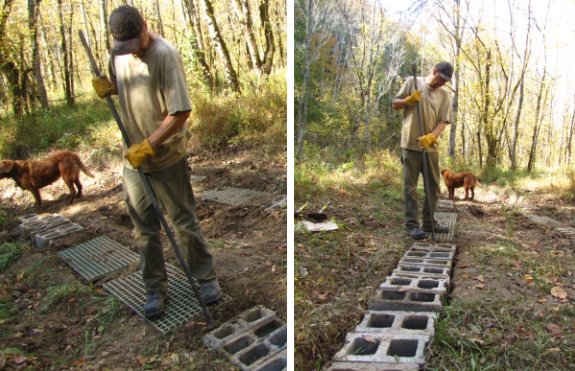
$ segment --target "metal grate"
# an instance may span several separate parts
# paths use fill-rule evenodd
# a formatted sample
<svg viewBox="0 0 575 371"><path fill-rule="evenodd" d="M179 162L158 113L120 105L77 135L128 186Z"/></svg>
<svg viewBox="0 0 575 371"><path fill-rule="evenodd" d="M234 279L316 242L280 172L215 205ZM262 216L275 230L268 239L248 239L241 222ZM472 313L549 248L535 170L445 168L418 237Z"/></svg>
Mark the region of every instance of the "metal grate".
<svg viewBox="0 0 575 371"><path fill-rule="evenodd" d="M67 263L88 282L93 282L101 278L119 271L128 267L131 263L139 261L139 255L135 253L106 236L102 236L70 248L58 252L58 256Z"/></svg>
<svg viewBox="0 0 575 371"><path fill-rule="evenodd" d="M198 195L198 198L209 200L233 206L238 206L246 204L252 199L257 197L261 197L265 195L265 193L253 190L230 187L227 187L220 190L208 190L203 192Z"/></svg>
<svg viewBox="0 0 575 371"><path fill-rule="evenodd" d="M448 233L435 233L436 242L449 242L453 241L454 235L454 231L457 217L457 213L447 212L435 212L434 217L437 222L441 224L448 225L449 229ZM429 238L431 235L429 232L428 234Z"/></svg>
<svg viewBox="0 0 575 371"><path fill-rule="evenodd" d="M436 206L436 209L453 210L455 209L455 205L453 200L438 199Z"/></svg>
<svg viewBox="0 0 575 371"><path fill-rule="evenodd" d="M204 316L199 302L196 298L184 273L170 264L166 264L168 276L168 297L164 314L162 316L150 320L145 317L143 308L147 298L147 293L145 289L141 273L139 272L107 282L103 286L105 290L129 307L163 334L165 334L178 327L188 322L193 318L197 316ZM227 295L222 295L219 304L231 301L231 297Z"/></svg>

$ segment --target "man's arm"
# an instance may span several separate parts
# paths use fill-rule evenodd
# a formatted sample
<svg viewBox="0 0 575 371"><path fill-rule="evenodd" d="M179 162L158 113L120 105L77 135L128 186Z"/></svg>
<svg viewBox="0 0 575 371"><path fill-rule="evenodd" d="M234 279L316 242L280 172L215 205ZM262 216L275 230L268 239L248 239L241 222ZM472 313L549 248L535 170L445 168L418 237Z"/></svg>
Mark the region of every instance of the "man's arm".
<svg viewBox="0 0 575 371"><path fill-rule="evenodd" d="M440 137L439 136L447 126L450 123L446 121L442 121L444 122L440 122L432 131L432 132L436 137Z"/></svg>
<svg viewBox="0 0 575 371"><path fill-rule="evenodd" d="M186 122L190 115L190 111L182 111L180 112L176 112L175 114L166 116L166 117L161 124L148 138L148 140L153 149L162 144L163 142L173 135L181 131Z"/></svg>
<svg viewBox="0 0 575 371"><path fill-rule="evenodd" d="M392 103L392 107L394 110L398 110L403 109L409 106L409 105L406 101L407 97L406 99L394 99Z"/></svg>

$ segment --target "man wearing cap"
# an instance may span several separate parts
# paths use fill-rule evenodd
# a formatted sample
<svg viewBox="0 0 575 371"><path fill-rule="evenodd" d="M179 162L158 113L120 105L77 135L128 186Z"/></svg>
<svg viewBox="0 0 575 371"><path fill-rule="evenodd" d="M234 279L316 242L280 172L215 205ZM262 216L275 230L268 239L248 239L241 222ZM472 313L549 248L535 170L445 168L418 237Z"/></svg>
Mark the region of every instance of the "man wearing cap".
<svg viewBox="0 0 575 371"><path fill-rule="evenodd" d="M403 168L405 208L405 227L408 235L414 239L426 239L426 232L431 232L433 227L434 233L448 233L448 227L437 223L432 217L440 194L440 178L439 161L437 149L437 139L444 129L452 120L451 98L448 90L442 87L452 78L453 68L449 62L441 62L436 64L427 76L417 78L417 86L419 90L415 89L414 78L408 78L396 95L392 103L392 108L396 110L404 109L404 113L402 122L401 149L401 157ZM420 173L423 173L423 164L424 158L422 151L427 151L429 179L429 190L425 191L425 201L423 207L423 221L420 229L418 221L417 185ZM417 103L421 108L421 118L423 122L424 133L421 133L417 112Z"/></svg>
<svg viewBox="0 0 575 371"><path fill-rule="evenodd" d="M217 301L222 293L216 276L214 259L209 252L195 212L195 202L190 180L186 155L186 133L188 117L192 108L186 85L183 63L179 53L173 46L159 35L149 31L146 22L136 8L125 5L117 8L110 14L109 25L113 40L109 69L110 79L104 76L93 79L93 86L100 98L117 93L120 102L122 119L129 137L134 144L125 149L125 157L123 173L123 189L128 211L135 228L134 232L136 243L140 249L142 274L148 297L144 309L145 315L150 318L162 314L167 296L168 282L160 236L160 223L145 190L137 169L141 167L148 177L160 203L174 226L179 246L193 275L200 282L200 293L206 305Z"/></svg>

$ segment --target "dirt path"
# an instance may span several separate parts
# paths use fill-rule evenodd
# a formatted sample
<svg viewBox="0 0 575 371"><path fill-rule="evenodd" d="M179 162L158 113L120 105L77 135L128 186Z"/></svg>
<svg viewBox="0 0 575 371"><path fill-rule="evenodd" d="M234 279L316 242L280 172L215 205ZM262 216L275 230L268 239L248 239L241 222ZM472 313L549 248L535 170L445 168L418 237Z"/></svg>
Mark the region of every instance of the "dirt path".
<svg viewBox="0 0 575 371"><path fill-rule="evenodd" d="M16 217L30 212L57 213L85 227L85 232L58 239L49 251L39 251L26 244L20 258L0 276L0 305L8 314L0 327L0 370L4 364L12 368L64 369L82 368L87 369L135 369L139 368L220 370L233 368L223 360L209 353L200 343L204 329L202 317L167 336L161 336L140 318L104 293L99 281L92 287L84 285L68 266L55 255L58 251L104 234L135 251L129 218L122 200L120 166L117 160L104 161L95 159L86 154L80 154L96 178L82 177L85 197L67 206L65 186L59 181L41 191L46 204L39 211L35 208L30 194L15 187L13 180L1 180L0 198L6 215L0 237L0 244L18 240ZM232 301L212 308L213 316L220 323L259 303L273 310L282 318L286 319L286 209L267 211L266 207L286 194L285 159L266 160L253 151L234 149L221 153L195 153L190 159L192 175L207 177L193 184L195 193L224 186L254 189L268 195L252 205L236 207L198 199L197 213L217 263L218 276L224 292L232 297ZM166 239L164 250L169 262L178 265Z"/></svg>

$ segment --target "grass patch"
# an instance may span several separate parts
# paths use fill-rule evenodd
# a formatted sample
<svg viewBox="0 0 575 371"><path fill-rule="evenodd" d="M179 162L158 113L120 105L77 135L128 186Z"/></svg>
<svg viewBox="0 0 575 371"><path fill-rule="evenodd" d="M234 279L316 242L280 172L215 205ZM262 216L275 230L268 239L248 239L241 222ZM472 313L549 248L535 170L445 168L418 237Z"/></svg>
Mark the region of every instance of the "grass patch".
<svg viewBox="0 0 575 371"><path fill-rule="evenodd" d="M58 259L55 255L51 257L43 257L39 260L32 263L23 269L23 271L19 273L19 279L24 283L28 284L32 288L47 288L50 284L50 279L47 278L53 275L57 268L56 261L57 263Z"/></svg>
<svg viewBox="0 0 575 371"><path fill-rule="evenodd" d="M435 339L430 349L430 355L427 370L552 370L569 369L575 363L575 336L566 330L560 338L556 337L545 328L550 322L562 328L568 329L572 323L569 317L555 314L552 309L542 313L535 312L521 301L509 302L485 303L481 306L467 307L465 303L455 300L446 308L445 316L436 323ZM546 318L543 322L539 316Z"/></svg>
<svg viewBox="0 0 575 371"><path fill-rule="evenodd" d="M76 281L70 283L66 283L54 286L49 287L46 293L42 299L40 307L40 311L45 313L58 304L70 299L74 298L75 300L79 296L84 296L90 293L90 289L87 287Z"/></svg>
<svg viewBox="0 0 575 371"><path fill-rule="evenodd" d="M9 242L4 243L0 244L0 273L5 271L9 266L19 258L22 253L22 249L21 244L17 242L13 243Z"/></svg>

